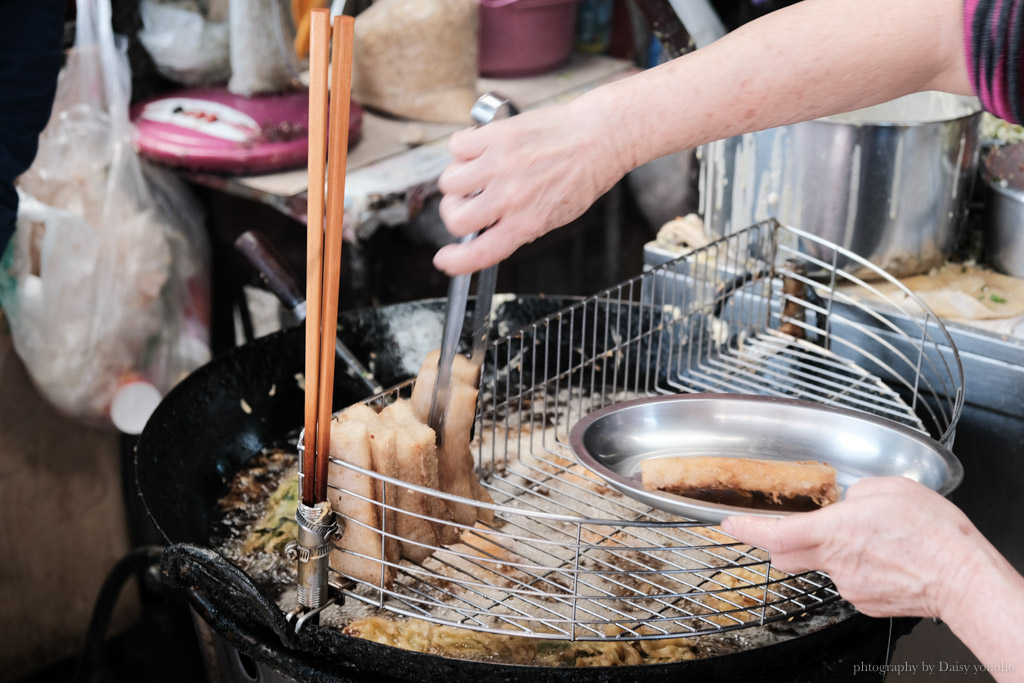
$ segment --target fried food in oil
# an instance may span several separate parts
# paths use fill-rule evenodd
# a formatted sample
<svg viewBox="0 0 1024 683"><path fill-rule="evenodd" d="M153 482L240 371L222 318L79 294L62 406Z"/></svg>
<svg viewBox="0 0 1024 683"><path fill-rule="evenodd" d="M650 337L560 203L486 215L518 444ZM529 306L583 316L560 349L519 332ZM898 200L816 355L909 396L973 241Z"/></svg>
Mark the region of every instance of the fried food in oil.
<svg viewBox="0 0 1024 683"><path fill-rule="evenodd" d="M712 492L735 492L744 495L761 494L776 503L784 499L806 497L821 507L836 502L840 499L840 490L836 483L836 469L826 464L814 461L782 461L719 457L675 457L649 459L641 463L643 486L649 490L660 490L681 495Z"/></svg>

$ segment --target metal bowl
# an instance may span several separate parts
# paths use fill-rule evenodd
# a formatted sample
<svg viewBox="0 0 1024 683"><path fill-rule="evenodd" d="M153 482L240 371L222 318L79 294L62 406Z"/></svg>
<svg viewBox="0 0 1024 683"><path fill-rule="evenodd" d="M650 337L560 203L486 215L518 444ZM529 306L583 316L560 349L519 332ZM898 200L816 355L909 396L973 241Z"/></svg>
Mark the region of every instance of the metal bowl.
<svg viewBox="0 0 1024 683"><path fill-rule="evenodd" d="M570 432L570 444L582 464L624 494L663 511L709 523L718 523L734 513L777 517L792 513L786 510L770 510L711 502L643 488L640 478L640 462L652 458L698 456L741 457L777 460L818 460L837 469L837 483L843 491L863 477L905 476L947 496L962 480L963 468L952 452L926 435L888 420L851 410L832 408L805 401L769 397L723 394L693 394L639 399L615 404L587 415Z"/></svg>
<svg viewBox="0 0 1024 683"><path fill-rule="evenodd" d="M704 212L709 235L723 236L769 217L800 228L863 257L891 275L898 277L916 275L942 264L955 247L964 224L978 163L981 106L975 98L923 91L857 111L730 138L709 144L704 156L703 184ZM855 273L860 265L841 256L832 265ZM810 255L829 262L813 243L807 246Z"/></svg>
<svg viewBox="0 0 1024 683"><path fill-rule="evenodd" d="M990 152L984 161L983 176L987 187L984 216L984 248L986 260L999 271L1017 277L1024 277L1024 233L1021 229L1024 215L1024 142L1001 147Z"/></svg>

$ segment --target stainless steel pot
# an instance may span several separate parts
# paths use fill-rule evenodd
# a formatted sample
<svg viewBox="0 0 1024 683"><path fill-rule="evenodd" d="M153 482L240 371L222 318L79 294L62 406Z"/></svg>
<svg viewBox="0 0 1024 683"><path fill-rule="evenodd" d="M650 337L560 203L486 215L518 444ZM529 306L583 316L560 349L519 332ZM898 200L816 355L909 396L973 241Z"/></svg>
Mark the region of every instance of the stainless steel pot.
<svg viewBox="0 0 1024 683"><path fill-rule="evenodd" d="M978 160L980 107L976 99L927 91L847 114L727 139L705 147L702 180L702 210L709 234L720 237L769 217L822 237L864 257L891 274L905 277L941 264L954 247L964 221Z"/></svg>
<svg viewBox="0 0 1024 683"><path fill-rule="evenodd" d="M984 252L986 260L999 271L1013 276L1024 277L1024 143L995 148L985 159L983 177L986 183Z"/></svg>

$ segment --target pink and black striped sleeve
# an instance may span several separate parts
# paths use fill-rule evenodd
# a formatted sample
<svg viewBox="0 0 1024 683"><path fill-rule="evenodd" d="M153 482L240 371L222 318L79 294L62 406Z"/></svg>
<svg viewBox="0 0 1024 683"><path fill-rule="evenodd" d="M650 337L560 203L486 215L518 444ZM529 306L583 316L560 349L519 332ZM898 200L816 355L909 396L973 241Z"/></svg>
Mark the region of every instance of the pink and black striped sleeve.
<svg viewBox="0 0 1024 683"><path fill-rule="evenodd" d="M1024 51L1021 46L1024 41L1024 0L964 0L964 32L968 74L973 88L987 110L999 117L1015 123L1024 123L1024 91L1021 81L1024 76Z"/></svg>

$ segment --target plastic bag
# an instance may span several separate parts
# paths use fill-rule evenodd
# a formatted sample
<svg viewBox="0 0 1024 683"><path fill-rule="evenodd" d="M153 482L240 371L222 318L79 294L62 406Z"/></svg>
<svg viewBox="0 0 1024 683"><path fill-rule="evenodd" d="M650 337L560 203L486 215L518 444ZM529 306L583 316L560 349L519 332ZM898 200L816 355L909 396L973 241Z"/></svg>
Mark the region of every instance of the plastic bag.
<svg viewBox="0 0 1024 683"><path fill-rule="evenodd" d="M469 113L477 98L478 28L478 0L434 0L426 4L420 0L380 0L356 18L353 75L353 97L361 103L401 117L431 122L452 123L472 123Z"/></svg>
<svg viewBox="0 0 1024 683"><path fill-rule="evenodd" d="M229 54L229 26L227 21L220 22L212 21L201 13L198 6L161 2L154 0L142 0L139 7L143 28L138 34L138 38L153 60L159 72L172 81L189 86L196 86L227 81L231 72Z"/></svg>
<svg viewBox="0 0 1024 683"><path fill-rule="evenodd" d="M39 151L33 166L19 180L20 202L17 231L0 265L0 303L9 319L14 346L39 389L59 410L71 416L118 426L125 431L139 431L160 396L190 371L208 359L208 254L200 211L182 184L165 171L144 166L134 151L129 120L130 76L123 42L115 41L110 22L110 0L78 0L76 44L62 70L51 118L40 139Z"/></svg>
<svg viewBox="0 0 1024 683"><path fill-rule="evenodd" d="M298 80L298 69L293 44L295 33L290 11L285 5L286 0L231 0L229 16L230 28L231 76L228 86L229 91L235 95L249 96L260 94L274 94L287 90L293 82Z"/></svg>

